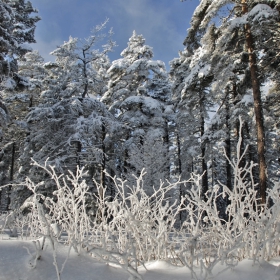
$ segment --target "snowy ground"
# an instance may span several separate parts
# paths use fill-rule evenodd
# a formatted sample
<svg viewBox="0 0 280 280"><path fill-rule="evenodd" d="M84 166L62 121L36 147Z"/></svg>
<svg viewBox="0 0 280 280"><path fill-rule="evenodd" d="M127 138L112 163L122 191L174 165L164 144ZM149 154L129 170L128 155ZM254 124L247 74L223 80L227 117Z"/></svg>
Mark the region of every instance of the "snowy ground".
<svg viewBox="0 0 280 280"><path fill-rule="evenodd" d="M29 248L30 252L35 252L33 242L26 240L21 240L17 238L11 238L7 235L2 234L0 237L0 280L53 280L57 279L55 269L52 263L53 262L51 250L47 247L38 263L36 268L32 269L29 264L31 257L24 247ZM78 256L75 252L71 252L70 257L61 276L62 280L125 280L129 278L129 274L120 268L110 266L109 264L100 263L96 260L87 256ZM280 280L280 268L278 272L277 266L280 262L280 257L279 260L273 260L269 263L265 263L252 265L252 261L248 260L242 261L234 269L225 271L219 274L223 269L223 265L218 265L215 271L212 279L223 280ZM175 267L163 261L155 261L146 265L147 270L142 267L138 268L144 280L182 280L191 279L191 275L187 268ZM67 254L67 247L62 246L58 253L59 266L63 263ZM198 279L204 279L197 270Z"/></svg>

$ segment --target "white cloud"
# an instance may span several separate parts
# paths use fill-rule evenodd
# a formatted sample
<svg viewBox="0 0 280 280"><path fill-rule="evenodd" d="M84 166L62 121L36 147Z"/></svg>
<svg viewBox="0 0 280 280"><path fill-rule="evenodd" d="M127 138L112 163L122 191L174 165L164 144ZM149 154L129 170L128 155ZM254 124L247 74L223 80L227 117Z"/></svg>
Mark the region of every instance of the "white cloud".
<svg viewBox="0 0 280 280"><path fill-rule="evenodd" d="M49 54L53 51L53 50L57 48L57 46L61 45L64 42L61 40L57 39L49 41L45 41L43 38L37 37L36 39L37 43L36 44L32 44L31 46L33 50L38 50L41 56L44 58L45 62L52 61L54 61L55 57Z"/></svg>

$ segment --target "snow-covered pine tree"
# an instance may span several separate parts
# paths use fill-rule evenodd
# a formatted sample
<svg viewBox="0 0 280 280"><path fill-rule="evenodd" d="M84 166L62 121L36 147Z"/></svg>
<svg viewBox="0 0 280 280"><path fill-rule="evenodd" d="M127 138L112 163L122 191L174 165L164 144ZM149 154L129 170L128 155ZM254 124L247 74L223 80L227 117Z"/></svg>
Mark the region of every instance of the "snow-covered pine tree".
<svg viewBox="0 0 280 280"><path fill-rule="evenodd" d="M6 105L9 111L10 117L10 123L3 130L1 145L0 185L4 185L16 179L19 168L19 161L20 153L23 149L23 144L26 137L26 133L24 119L34 105L37 104L45 73L43 66L43 59L38 52L29 52L18 59L18 71L16 74L19 78L19 82L16 88L3 90L2 93ZM5 194L1 204L3 208L7 208ZM6 188L2 191L5 193L8 189Z"/></svg>
<svg viewBox="0 0 280 280"><path fill-rule="evenodd" d="M260 1L259 5L251 5L252 8L247 16L250 23L251 31L254 38L254 46L257 56L257 60L259 72L258 76L261 82L261 92L262 96L264 120L265 134L265 153L267 169L267 183L269 188L273 186L275 182L279 181L279 166L280 151L278 142L279 134L279 127L278 123L279 115L279 76L279 64L280 60L279 45L280 39L279 35L280 7L279 1Z"/></svg>
<svg viewBox="0 0 280 280"><path fill-rule="evenodd" d="M10 99L17 98L12 95L21 91L25 80L18 74L18 65L17 60L21 58L24 54L30 51L30 48L24 43L34 43L35 41L34 37L35 25L39 20L39 16L33 15L37 12L29 1L21 0L7 0L0 2L0 130L1 140L0 147L1 151L0 156L0 184L4 184L13 181L15 172L16 152L18 143L14 142L20 133L20 129L16 125L17 120L13 118L18 114L22 115L24 113L19 113L20 109L18 105L17 108L17 112L12 112L11 109L15 109L5 103L5 99L9 98ZM7 206L6 193L0 199L1 209L8 207ZM3 129L8 130L14 130L15 134L3 135ZM7 129L7 123L10 123L9 127ZM18 99L17 105L21 103ZM13 116L10 115L11 112Z"/></svg>
<svg viewBox="0 0 280 280"><path fill-rule="evenodd" d="M201 40L202 44L205 46L210 44L211 52L209 60L214 78L211 87L213 94L213 101L216 105L216 111L209 124L206 132L204 136L204 140L211 144L212 150L211 163L212 183L213 187L219 181L224 183L230 189L232 189L232 179L231 168L229 163L224 156L224 147L227 158L231 159L232 155L232 146L235 147L240 136L242 139L241 154L246 145L250 144L249 132L245 133L245 128L252 127L250 112L252 112L252 99L249 93L247 92L248 86L249 75L247 57L242 46L239 43L240 29L235 29L229 37L224 31L224 25L216 26L212 24L206 31ZM244 128L241 130L243 135L239 135L239 118L241 115L244 122ZM249 157L256 153L248 154L248 161L253 159Z"/></svg>
<svg viewBox="0 0 280 280"><path fill-rule="evenodd" d="M173 101L176 105L176 123L178 139L177 149L180 148L179 161L179 165L180 169L178 173L184 178L189 178L191 171L197 171L202 173L202 197L208 190L208 177L206 143L203 139L205 131L205 123L208 117L208 113L212 105L212 96L210 90L210 86L213 79L213 75L211 71L211 65L209 59L211 52L210 46L201 45L201 42L197 41L198 36L190 32L191 38L187 37L185 41L185 50L179 53L180 57L170 62L171 69L170 74L173 81Z"/></svg>
<svg viewBox="0 0 280 280"><path fill-rule="evenodd" d="M105 106L97 99L102 91L102 87L106 85L106 79L103 75L107 71L102 69L108 66L107 53L112 50L114 44L109 37L108 44L104 45L102 50L96 50L97 43L106 37L102 32L106 24L94 28L93 34L83 42L70 37L69 41L57 48L52 54L56 56L56 62L44 64L46 74L42 86L39 104L30 111L25 120L27 127L28 135L25 140L20 159L21 168L19 174L19 180L29 175L35 182L44 179L46 183L41 191L47 193L51 192L51 187L45 173L39 172L36 167L32 165L32 159L41 164L54 165L59 172L64 172L68 169L75 171L77 165L86 167L89 172L89 176L100 176L104 154L104 144L118 126L114 118L107 110ZM19 203L29 195L25 189L17 188L15 191L14 202ZM91 178L87 178L89 182L92 182ZM103 130L106 126L105 135ZM20 201L16 200L20 197Z"/></svg>
<svg viewBox="0 0 280 280"><path fill-rule="evenodd" d="M152 60L153 54L152 48L145 44L145 38L141 35L137 35L135 30L129 40L128 47L120 54L124 57L113 62L108 72L110 79L107 91L101 100L108 105L110 111L118 117L127 127L122 136L123 145L115 152L118 158L116 159L118 174L128 179L131 178L132 173L139 174L144 167L148 173L145 177L147 189L152 187L160 179L164 179L169 177L169 164L168 123L168 116L165 101L169 100L170 92L170 85L163 61L156 61Z"/></svg>

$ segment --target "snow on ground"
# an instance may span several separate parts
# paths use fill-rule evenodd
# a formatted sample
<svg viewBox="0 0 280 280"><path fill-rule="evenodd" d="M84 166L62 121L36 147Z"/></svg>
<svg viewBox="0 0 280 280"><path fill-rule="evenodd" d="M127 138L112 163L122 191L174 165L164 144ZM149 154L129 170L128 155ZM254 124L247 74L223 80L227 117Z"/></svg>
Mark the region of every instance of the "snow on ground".
<svg viewBox="0 0 280 280"><path fill-rule="evenodd" d="M41 256L43 257L38 261L36 269L32 269L29 264L31 257L24 247L28 247L31 253L35 252L34 247L31 241L8 237L8 235L0 235L0 280L53 280L57 279L55 269L53 265L52 253L48 246ZM62 280L125 280L129 278L129 274L120 268L114 267L104 263L100 263L96 260L88 256L78 256L75 252L71 252L61 277ZM213 279L220 280L280 280L280 269L277 268L280 263L280 258L268 262L253 265L251 260L245 260L241 262L233 269L227 270L219 274L217 274L225 268L221 265L218 265L214 272ZM187 280L192 279L190 273L187 268L181 267L176 267L164 261L156 261L146 264L147 271L144 267L139 267L139 271L143 277L143 280ZM58 253L58 259L60 267L65 260L67 253L67 247L62 245ZM197 270L198 279L204 279Z"/></svg>
<svg viewBox="0 0 280 280"><path fill-rule="evenodd" d="M35 269L32 269L29 264L31 258L24 247L28 247L31 253L35 252L34 248L35 248L31 241L11 240L0 240L0 280L53 280L57 279L55 268L52 263L53 263L52 252L47 248L46 252L43 252L41 260L39 260ZM107 280L105 279L119 280L128 279L128 274L120 269L109 266L103 263L99 263L87 256L79 256L72 251L67 262L61 278L66 280ZM63 248L58 254L58 260L60 267L65 260L67 253L67 248Z"/></svg>

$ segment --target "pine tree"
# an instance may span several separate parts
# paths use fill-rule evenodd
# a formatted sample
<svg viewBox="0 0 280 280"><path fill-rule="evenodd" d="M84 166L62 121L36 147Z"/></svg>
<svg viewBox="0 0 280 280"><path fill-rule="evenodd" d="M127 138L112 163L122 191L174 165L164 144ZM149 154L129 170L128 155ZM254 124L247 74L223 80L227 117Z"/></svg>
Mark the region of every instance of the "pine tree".
<svg viewBox="0 0 280 280"><path fill-rule="evenodd" d="M19 152L22 148L22 144L26 136L24 119L29 112L38 102L40 92L45 74L45 71L43 67L43 59L38 52L28 52L23 57L18 60L18 71L16 74L19 78L19 82L16 88L2 91L2 96L4 97L5 103L10 113L10 118L11 122L5 127L1 142L2 146L1 171L1 177L0 181L3 185L16 178L19 167L18 163Z"/></svg>
<svg viewBox="0 0 280 280"><path fill-rule="evenodd" d="M208 116L208 111L212 105L210 87L213 77L211 70L211 65L209 61L211 50L200 46L201 42L197 41L197 37L192 31L185 41L186 46L184 51L180 53L180 58L170 62L171 68L170 74L173 80L173 99L176 104L177 115L176 122L178 137L180 144L180 161L183 165L180 176L187 179L194 170L203 173L202 182L202 196L204 196L208 190L208 175L206 146L207 142L203 141L205 132L205 123ZM200 167L193 162L199 157Z"/></svg>
<svg viewBox="0 0 280 280"><path fill-rule="evenodd" d="M106 137L110 137L118 126L114 118L98 99L98 95L106 84L101 73L107 73L101 69L108 65L107 53L111 50L114 44L110 40L101 51L94 49L96 43L104 37L100 32L106 25L96 27L95 33L83 42L79 42L78 39L71 38L52 53L57 56L55 63L46 63L44 67L46 74L40 89L39 105L33 107L26 117L25 121L27 129L27 134L21 153L20 162L21 166L19 173L18 180L22 180L27 175L37 182L43 179L46 183L41 191L47 194L51 194L52 186L45 173L32 166L32 159L41 164L54 165L60 174L69 169L75 171L77 165L84 166L89 172L88 182L92 183L91 176L100 176L102 162L104 157L103 145ZM14 203L19 203L30 194L25 189L17 188L14 192ZM106 133L104 137L103 126L106 126Z"/></svg>
<svg viewBox="0 0 280 280"><path fill-rule="evenodd" d="M166 107L164 102L169 99L170 93L170 85L163 61L156 61L152 60L153 54L152 48L145 44L145 40L142 35L137 35L135 31L129 40L128 47L120 54L124 57L113 62L108 72L110 80L107 91L101 100L108 105L109 109L122 123L126 125L126 130L123 131L122 138L123 145L118 147L119 151L115 153L119 158L116 158L118 174L130 180L132 173L139 174L144 167L147 171L146 181L148 189L153 187L159 179L163 179L169 176L169 158L168 130L168 118L165 112Z"/></svg>
<svg viewBox="0 0 280 280"><path fill-rule="evenodd" d="M14 181L17 166L18 148L20 144L18 140L22 138L22 130L19 125L23 112L21 113L22 105L26 100L26 95L21 93L25 85L25 78L18 74L18 60L31 49L24 43L35 43L34 37L35 25L39 20L39 17L31 14L38 12L32 7L31 3L24 0L17 0L15 1L7 0L0 2L0 89L1 93L0 100L0 128L1 141L0 146L1 150L0 157L0 185L6 184ZM9 189L6 188L0 197L0 204L2 209L6 210L9 203Z"/></svg>

